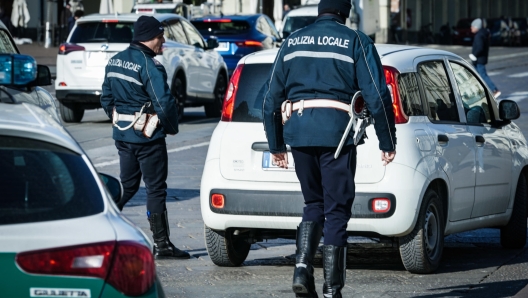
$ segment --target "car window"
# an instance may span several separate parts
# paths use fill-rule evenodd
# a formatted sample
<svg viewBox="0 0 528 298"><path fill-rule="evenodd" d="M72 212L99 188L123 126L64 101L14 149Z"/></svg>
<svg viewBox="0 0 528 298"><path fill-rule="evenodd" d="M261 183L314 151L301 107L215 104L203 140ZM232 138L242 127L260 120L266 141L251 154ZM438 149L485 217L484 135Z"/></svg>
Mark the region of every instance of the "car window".
<svg viewBox="0 0 528 298"><path fill-rule="evenodd" d="M458 89L461 96L462 102L466 115L467 123L473 124L478 123L491 123L490 108L484 87L470 70L459 64L450 62L450 64L453 71Z"/></svg>
<svg viewBox="0 0 528 298"><path fill-rule="evenodd" d="M260 17L257 22L257 30L262 33L268 36L272 36L272 34L269 26L264 17Z"/></svg>
<svg viewBox="0 0 528 298"><path fill-rule="evenodd" d="M199 30L202 35L228 35L243 34L249 32L251 28L249 23L245 21L239 21L226 19L222 19L223 21L213 21L209 22L199 21L192 21L192 24Z"/></svg>
<svg viewBox="0 0 528 298"><path fill-rule="evenodd" d="M12 42L7 31L1 30L0 31L0 53L5 54L7 54L18 53L16 48L14 44Z"/></svg>
<svg viewBox="0 0 528 298"><path fill-rule="evenodd" d="M130 43L133 38L133 22L110 22L106 23L100 22L84 22L78 24L71 37L69 42L74 43L97 43L101 42L118 43Z"/></svg>
<svg viewBox="0 0 528 298"><path fill-rule="evenodd" d="M420 78L422 83L424 95L429 107L429 116L432 121L452 121L459 122L459 116L455 98L451 87L449 81L446 70L442 61L429 61L420 64L418 68Z"/></svg>
<svg viewBox="0 0 528 298"><path fill-rule="evenodd" d="M285 23L283 27L283 33L290 33L314 23L317 17L315 16L302 16L290 17L288 16L285 21Z"/></svg>
<svg viewBox="0 0 528 298"><path fill-rule="evenodd" d="M184 28L188 38L190 44L197 47L205 48L205 45L202 37L199 32L197 32L195 28L190 24L185 21L181 22Z"/></svg>
<svg viewBox="0 0 528 298"><path fill-rule="evenodd" d="M419 91L419 87L415 73L403 73L398 76L398 85L399 95L401 102L402 107L405 115L410 116L427 115L425 114L421 98Z"/></svg>
<svg viewBox="0 0 528 298"><path fill-rule="evenodd" d="M245 64L241 73L238 85L232 120L234 122L262 122L262 111L264 92L272 64Z"/></svg>
<svg viewBox="0 0 528 298"><path fill-rule="evenodd" d="M271 35L277 38L280 38L280 36L273 23L270 19L266 17L265 19L268 24L268 25L270 28Z"/></svg>
<svg viewBox="0 0 528 298"><path fill-rule="evenodd" d="M175 41L186 44L188 44L188 42L182 25L180 21L176 20L177 21L171 22L169 25L163 24L167 26L165 26L165 30L164 34L166 38Z"/></svg>
<svg viewBox="0 0 528 298"><path fill-rule="evenodd" d="M104 208L103 199L91 172L81 156L63 148L46 142L10 136L0 136L0 225L67 219L81 217L96 214L102 212Z"/></svg>

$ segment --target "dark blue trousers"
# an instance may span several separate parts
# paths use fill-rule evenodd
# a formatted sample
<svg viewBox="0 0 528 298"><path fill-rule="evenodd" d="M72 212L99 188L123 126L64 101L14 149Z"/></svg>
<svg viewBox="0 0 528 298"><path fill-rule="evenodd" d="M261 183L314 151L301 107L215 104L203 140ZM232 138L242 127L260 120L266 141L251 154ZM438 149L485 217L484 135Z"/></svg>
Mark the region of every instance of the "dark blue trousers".
<svg viewBox="0 0 528 298"><path fill-rule="evenodd" d="M168 157L165 139L161 138L148 143L130 143L119 141L114 141L118 151L120 159L120 177L124 192L122 199L117 204L121 211L124 206L136 193L139 189L142 176L145 184L147 195L147 210L151 213L163 213L166 209L166 192L167 186L166 181L168 174Z"/></svg>
<svg viewBox="0 0 528 298"><path fill-rule="evenodd" d="M291 149L294 158L296 174L300 182L305 204L302 221L312 221L317 222L323 226L324 240L324 245L346 246L348 237L346 232L347 224L351 216L351 209L355 195L355 186L354 179L356 167L356 146L350 146L343 148L338 158L334 160L335 147L296 147Z"/></svg>

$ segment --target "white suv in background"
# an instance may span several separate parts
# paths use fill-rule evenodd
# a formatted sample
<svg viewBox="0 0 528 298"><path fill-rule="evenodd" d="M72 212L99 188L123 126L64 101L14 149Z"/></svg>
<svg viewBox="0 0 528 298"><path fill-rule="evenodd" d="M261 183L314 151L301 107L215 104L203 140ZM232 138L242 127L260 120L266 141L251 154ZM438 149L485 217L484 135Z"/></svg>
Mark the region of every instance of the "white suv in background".
<svg viewBox="0 0 528 298"><path fill-rule="evenodd" d="M133 37L133 26L140 14L108 15L94 14L79 19L69 36L66 43L60 45L57 57L56 97L62 103L60 108L62 119L66 122L81 122L85 109L96 109L101 107L100 102L101 88L104 78L105 65L112 56L128 47ZM182 17L175 14L153 14L164 25L166 41L162 48L162 53L156 57L165 67L168 77L167 81L173 94L178 101L180 120L183 115L184 106L205 106L206 117L219 117L227 84L227 67L222 57L214 48L218 46L218 40L211 38L205 41L201 35L192 24Z"/></svg>
<svg viewBox="0 0 528 298"><path fill-rule="evenodd" d="M372 125L367 128L368 139L357 148L356 195L347 229L350 236L366 236L393 243L398 247L405 268L412 273L431 273L438 267L441 260L445 235L479 228L492 227L501 229L501 244L507 248L523 248L526 242L528 155L527 142L518 126L510 121L520 116L517 103L505 99L498 104L473 67L460 57L450 52L416 47L389 45L376 45L382 63L387 84L391 93L395 115L398 154L391 164L383 166L379 156L379 143ZM300 186L292 164L288 169L279 168L270 162L270 153L262 121L262 114L264 86L278 50L267 50L248 55L241 59L231 78L226 96L221 120L212 134L201 182L200 198L207 248L212 261L219 266L238 266L247 258L251 243L276 238L295 238L296 229L301 220L304 204Z"/></svg>

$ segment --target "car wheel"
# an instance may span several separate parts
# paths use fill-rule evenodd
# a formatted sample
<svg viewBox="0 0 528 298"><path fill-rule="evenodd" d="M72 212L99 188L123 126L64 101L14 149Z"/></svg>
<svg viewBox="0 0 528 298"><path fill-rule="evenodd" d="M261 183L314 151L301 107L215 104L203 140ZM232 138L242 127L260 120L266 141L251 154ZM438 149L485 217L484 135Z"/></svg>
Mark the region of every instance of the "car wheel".
<svg viewBox="0 0 528 298"><path fill-rule="evenodd" d="M527 232L526 228L527 220L526 212L527 196L527 185L524 174L521 174L517 185L512 213L512 214L507 225L501 228L500 232L501 240L501 245L505 248L518 249L524 247L526 243Z"/></svg>
<svg viewBox="0 0 528 298"><path fill-rule="evenodd" d="M184 106L186 99L185 87L183 82L181 78L177 76L174 80L171 90L172 95L175 97L177 103L178 117L178 122L181 122L183 118L184 114Z"/></svg>
<svg viewBox="0 0 528 298"><path fill-rule="evenodd" d="M214 91L214 102L204 105L206 117L213 118L221 116L222 107L225 94L227 87L227 82L224 74L219 74L216 83Z"/></svg>
<svg viewBox="0 0 528 298"><path fill-rule="evenodd" d="M246 240L244 236L239 236L233 235L233 230L229 229L225 231L215 231L206 226L205 227L205 236L207 251L213 263L219 266L228 267L233 267L241 265L247 257L251 245Z"/></svg>
<svg viewBox="0 0 528 298"><path fill-rule="evenodd" d="M79 105L75 103L61 103L60 106L61 117L63 121L68 122L72 122L76 123L81 122L82 119L84 114L84 109Z"/></svg>
<svg viewBox="0 0 528 298"><path fill-rule="evenodd" d="M399 238L399 248L402 261L405 267L409 272L422 274L426 273L430 273L434 271L438 268L442 255L444 242L444 214L442 201L435 190L430 189L425 193L417 222L411 233L405 236Z"/></svg>

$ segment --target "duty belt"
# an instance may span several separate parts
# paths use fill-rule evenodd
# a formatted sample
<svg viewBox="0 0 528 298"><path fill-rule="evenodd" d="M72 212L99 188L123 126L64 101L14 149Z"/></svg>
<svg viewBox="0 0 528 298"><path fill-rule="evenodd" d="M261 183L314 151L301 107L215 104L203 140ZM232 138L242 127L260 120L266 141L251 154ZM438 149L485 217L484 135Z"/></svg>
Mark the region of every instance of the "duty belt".
<svg viewBox="0 0 528 298"><path fill-rule="evenodd" d="M310 99L306 100L301 100L293 103L289 100L284 101L281 105L282 123L284 124L288 121L291 116L293 111L298 111L298 115L302 116L304 109L309 108L332 108L346 112L352 115L352 105L348 104L332 99Z"/></svg>
<svg viewBox="0 0 528 298"><path fill-rule="evenodd" d="M122 131L129 129L133 127L136 131L141 131L145 137L150 138L155 130L158 126L159 120L157 114L152 114L144 113L143 110L150 107L151 103L147 101L143 106L140 111L135 113L134 115L122 114L117 113L116 109L114 108L112 116L112 120L113 126L117 128ZM120 127L117 123L120 121L130 121L131 123L125 127Z"/></svg>

